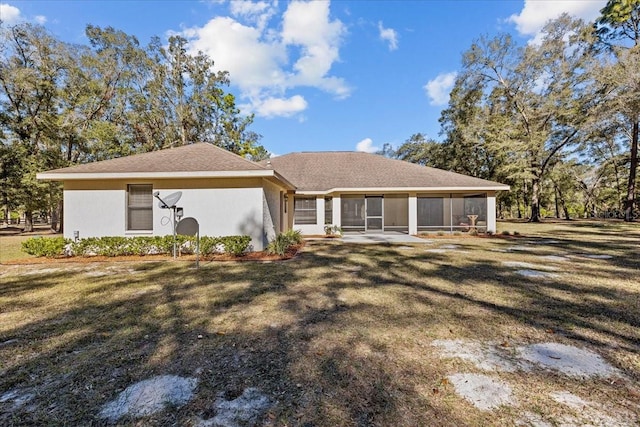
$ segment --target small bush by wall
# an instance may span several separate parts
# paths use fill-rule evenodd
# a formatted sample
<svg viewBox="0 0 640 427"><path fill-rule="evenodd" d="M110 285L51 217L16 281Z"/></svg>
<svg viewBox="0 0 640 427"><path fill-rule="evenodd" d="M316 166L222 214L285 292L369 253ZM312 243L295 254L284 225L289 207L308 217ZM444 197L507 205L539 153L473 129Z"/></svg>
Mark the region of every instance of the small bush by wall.
<svg viewBox="0 0 640 427"><path fill-rule="evenodd" d="M302 243L303 239L300 230L295 230L291 229L277 235L273 241L271 241L267 247L267 253L272 254L276 254L280 256L284 256L291 246L297 245Z"/></svg>

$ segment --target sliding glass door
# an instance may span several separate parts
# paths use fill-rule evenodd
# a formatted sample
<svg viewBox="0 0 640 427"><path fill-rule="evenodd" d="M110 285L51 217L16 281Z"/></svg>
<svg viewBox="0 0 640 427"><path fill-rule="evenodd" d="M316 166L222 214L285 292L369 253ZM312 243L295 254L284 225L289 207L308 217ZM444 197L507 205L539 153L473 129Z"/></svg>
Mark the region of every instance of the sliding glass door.
<svg viewBox="0 0 640 427"><path fill-rule="evenodd" d="M343 195L341 198L341 226L344 231L365 231L365 199L363 195Z"/></svg>
<svg viewBox="0 0 640 427"><path fill-rule="evenodd" d="M383 196L367 196L365 200L366 200L366 231L383 231Z"/></svg>

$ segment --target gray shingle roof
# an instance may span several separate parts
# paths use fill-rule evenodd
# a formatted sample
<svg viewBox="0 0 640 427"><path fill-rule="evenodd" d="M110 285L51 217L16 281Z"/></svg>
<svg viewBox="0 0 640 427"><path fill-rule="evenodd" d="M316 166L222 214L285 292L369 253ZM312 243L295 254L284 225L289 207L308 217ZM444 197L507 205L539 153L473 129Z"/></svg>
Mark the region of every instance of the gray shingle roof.
<svg viewBox="0 0 640 427"><path fill-rule="evenodd" d="M61 169L48 171L47 174L98 173L111 173L170 172L238 171L267 170L267 168L209 143L197 143L194 144L102 161L94 162Z"/></svg>
<svg viewBox="0 0 640 427"><path fill-rule="evenodd" d="M404 161L391 159L378 155L359 152L301 152L276 157L269 160L272 168L297 187L298 191L326 191L336 188L344 189L389 188L447 188L508 189L507 185L434 168L422 166ZM268 166L267 161L260 162Z"/></svg>
<svg viewBox="0 0 640 427"><path fill-rule="evenodd" d="M283 155L258 163L248 160L216 146L206 143L199 143L184 146L48 171L40 175L46 179L72 179L76 173L79 179L86 173L98 177L115 174L121 177L141 173L166 174L168 178L174 173L189 177L191 173L212 172L231 173L240 176L244 173L250 174L275 173L276 179L285 180L297 187L297 191L322 192L338 189L406 188L425 189L509 189L505 185L460 174L414 164L377 155L359 152L306 152Z"/></svg>

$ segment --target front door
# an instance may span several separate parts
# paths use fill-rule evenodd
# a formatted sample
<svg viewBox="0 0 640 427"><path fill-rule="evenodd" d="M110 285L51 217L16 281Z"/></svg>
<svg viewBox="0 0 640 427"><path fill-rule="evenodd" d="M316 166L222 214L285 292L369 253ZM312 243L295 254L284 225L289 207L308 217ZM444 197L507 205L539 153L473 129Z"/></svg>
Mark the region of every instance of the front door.
<svg viewBox="0 0 640 427"><path fill-rule="evenodd" d="M366 231L383 231L383 196L366 196Z"/></svg>

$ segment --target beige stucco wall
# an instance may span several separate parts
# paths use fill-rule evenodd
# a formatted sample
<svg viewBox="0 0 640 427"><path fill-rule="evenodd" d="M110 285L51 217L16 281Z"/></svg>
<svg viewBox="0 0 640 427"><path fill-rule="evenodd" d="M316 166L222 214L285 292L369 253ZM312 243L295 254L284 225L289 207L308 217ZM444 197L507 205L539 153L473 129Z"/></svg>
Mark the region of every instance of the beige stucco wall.
<svg viewBox="0 0 640 427"><path fill-rule="evenodd" d="M94 190L69 190L65 184L64 195L64 238L73 238L75 231L79 231L81 238L89 237L120 236L124 235L126 218L126 192L120 184L116 189L111 186L107 189L98 191Z"/></svg>
<svg viewBox="0 0 640 427"><path fill-rule="evenodd" d="M260 178L250 179L178 179L142 180L66 181L64 188L65 237L72 238L75 230L79 231L81 237L152 235L165 235L172 234L170 210L159 208L155 199L153 205L153 230L130 232L126 231L126 216L127 184L153 184L153 191L159 191L161 197L176 191L182 191L183 195L177 206L184 207L184 217L194 217L200 225L200 234L211 236L238 235L251 235L254 250L262 250L265 245L265 204L269 206L269 217L273 216L271 202L266 203L264 199L273 199L275 192L274 185ZM274 231L273 218L270 233Z"/></svg>

